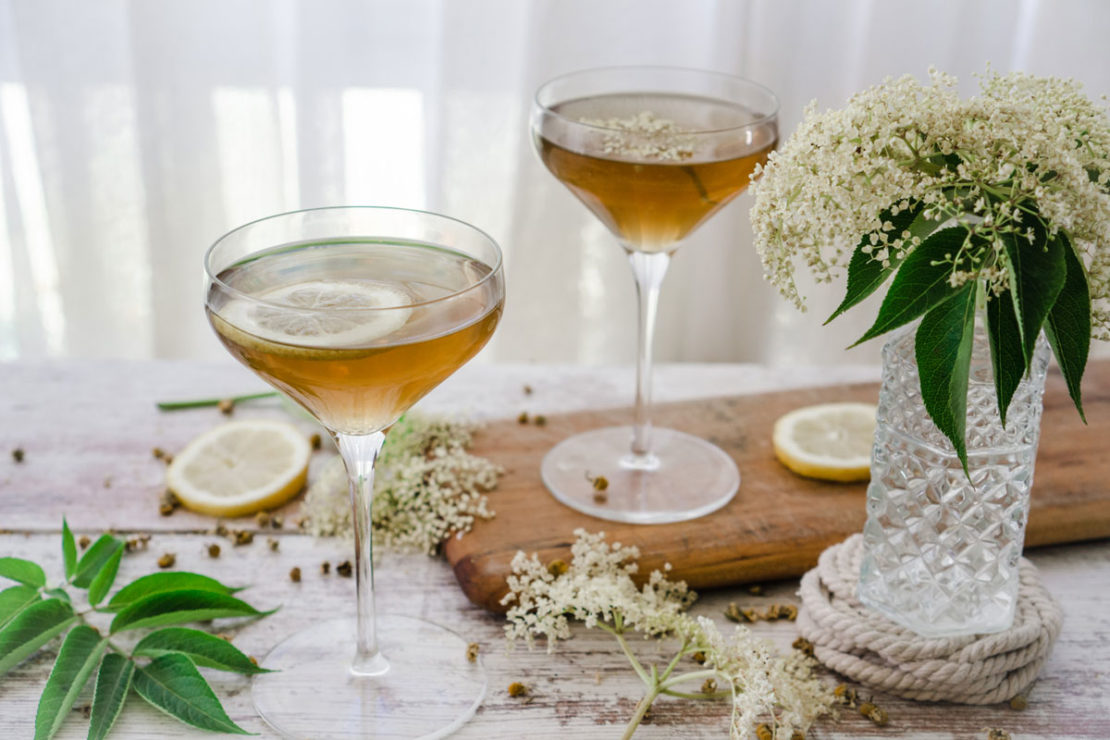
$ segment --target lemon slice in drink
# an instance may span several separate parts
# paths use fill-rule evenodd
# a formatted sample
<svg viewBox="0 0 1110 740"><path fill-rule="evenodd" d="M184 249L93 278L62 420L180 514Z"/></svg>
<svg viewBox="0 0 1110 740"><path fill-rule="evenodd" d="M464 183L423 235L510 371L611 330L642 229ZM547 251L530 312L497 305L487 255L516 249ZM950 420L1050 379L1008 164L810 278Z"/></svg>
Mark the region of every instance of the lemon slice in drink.
<svg viewBox="0 0 1110 740"><path fill-rule="evenodd" d="M232 299L218 311L220 318L240 330L271 341L285 344L324 348L344 348L365 346L400 329L412 314L412 297L397 286L369 281L311 280L279 287L252 295L252 299Z"/></svg>
<svg viewBox="0 0 1110 740"><path fill-rule="evenodd" d="M858 403L833 403L804 407L786 414L775 422L773 434L773 445L776 456L787 468L800 475L817 479L841 482L867 481L870 476L870 459L876 421L876 407L870 404Z"/></svg>
<svg viewBox="0 0 1110 740"><path fill-rule="evenodd" d="M278 506L296 495L305 484L311 448L305 436L293 426L284 422L264 420L246 420L226 423L196 437L175 457L167 469L167 486L187 508L209 515L235 517Z"/></svg>

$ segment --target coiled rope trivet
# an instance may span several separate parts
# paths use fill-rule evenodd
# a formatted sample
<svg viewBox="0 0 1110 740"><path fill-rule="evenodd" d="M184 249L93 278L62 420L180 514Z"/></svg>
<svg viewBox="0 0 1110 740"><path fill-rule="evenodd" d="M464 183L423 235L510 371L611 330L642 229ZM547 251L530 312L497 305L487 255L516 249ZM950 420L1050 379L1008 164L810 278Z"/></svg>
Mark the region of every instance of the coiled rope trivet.
<svg viewBox="0 0 1110 740"><path fill-rule="evenodd" d="M1062 615L1058 604L1042 586L1037 569L1024 557L1019 565L1020 583L1014 626L1005 631L988 635L951 638L924 638L863 606L856 598L862 552L862 536L857 534L821 553L818 566L803 576L800 592L803 605L796 622L802 635L815 646L815 657L826 666L863 685L913 700L985 704L1007 701L1029 687L1048 656L1061 627Z"/></svg>

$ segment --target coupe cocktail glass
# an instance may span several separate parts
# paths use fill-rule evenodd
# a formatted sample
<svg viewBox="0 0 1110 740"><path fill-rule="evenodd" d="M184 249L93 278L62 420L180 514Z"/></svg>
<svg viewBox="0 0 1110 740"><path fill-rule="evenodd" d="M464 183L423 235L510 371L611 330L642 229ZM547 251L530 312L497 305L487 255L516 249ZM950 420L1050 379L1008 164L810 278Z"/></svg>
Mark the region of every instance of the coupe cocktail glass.
<svg viewBox="0 0 1110 740"><path fill-rule="evenodd" d="M535 146L546 167L605 224L628 254L636 281L639 304L637 382L634 425L593 430L564 440L549 452L542 463L542 479L557 499L576 509L600 518L639 523L660 523L686 520L712 512L728 502L739 487L740 475L732 459L715 445L680 431L652 427L650 416L653 334L660 288L671 258L681 241L745 188L756 166L764 161L777 142L777 98L764 87L737 77L695 70L647 67L588 70L556 78L539 88L532 107L531 130ZM609 482L604 497L597 497L591 482L601 475Z"/></svg>
<svg viewBox="0 0 1110 740"><path fill-rule="evenodd" d="M265 667L281 671L255 677L252 696L261 716L284 736L297 738L440 737L457 728L471 716L485 694L486 681L482 666L465 660L467 641L443 627L412 617L385 616L375 621L370 518L374 465L390 424L474 355L489 341L502 313L504 289L500 248L486 234L460 221L425 212L383 208L340 207L281 214L247 224L222 237L205 255L207 316L223 344L241 362L303 406L333 434L349 475L355 534L357 619L324 620L282 641L264 660Z"/></svg>

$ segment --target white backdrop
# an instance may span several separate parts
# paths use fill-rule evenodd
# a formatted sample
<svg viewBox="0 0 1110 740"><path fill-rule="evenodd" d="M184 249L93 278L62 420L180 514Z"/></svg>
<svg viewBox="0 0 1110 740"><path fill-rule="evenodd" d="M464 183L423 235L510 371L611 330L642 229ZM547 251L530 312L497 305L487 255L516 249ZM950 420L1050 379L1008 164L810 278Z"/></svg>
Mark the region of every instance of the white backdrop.
<svg viewBox="0 0 1110 740"><path fill-rule="evenodd" d="M504 246L509 290L506 319L483 358L496 361L626 363L634 357L632 281L622 253L597 221L552 179L533 154L526 129L530 94L545 79L573 69L613 64L664 64L713 69L747 76L776 90L782 101L782 133L791 132L808 100L835 107L855 90L906 71L923 77L930 63L959 76L967 93L984 67L1077 77L1094 97L1110 93L1110 3L1088 0L541 0L0 0L0 359L49 356L222 357L201 310L201 256L222 232L246 221L283 210L342 203L394 205L442 211L485 228ZM747 217L751 197L743 196L692 237L677 257L663 292L657 352L659 360L756 361L777 364L875 362L879 343L843 351L867 325L868 307L824 329L819 324L839 298L840 287L813 292L811 312L799 315L762 282Z"/></svg>

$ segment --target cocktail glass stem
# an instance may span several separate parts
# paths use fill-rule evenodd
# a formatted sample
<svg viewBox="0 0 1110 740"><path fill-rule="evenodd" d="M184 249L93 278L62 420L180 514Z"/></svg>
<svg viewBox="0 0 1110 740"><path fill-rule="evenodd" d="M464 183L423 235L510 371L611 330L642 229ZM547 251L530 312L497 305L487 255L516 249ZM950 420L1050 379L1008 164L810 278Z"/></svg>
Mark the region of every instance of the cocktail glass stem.
<svg viewBox="0 0 1110 740"><path fill-rule="evenodd" d="M638 347L634 426L630 453L622 461L622 467L643 470L653 470L659 466L659 461L652 451L652 434L651 411L653 359L653 342L660 289L670 263L670 254L666 252L642 252L629 250L629 257L636 283L639 316L638 325Z"/></svg>
<svg viewBox="0 0 1110 740"><path fill-rule="evenodd" d="M371 514L375 464L385 439L383 431L362 435L333 434L348 475L355 543L355 563L357 606L357 630L356 651L350 667L351 673L360 676L377 676L389 671L389 664L379 650L375 626L375 618Z"/></svg>

